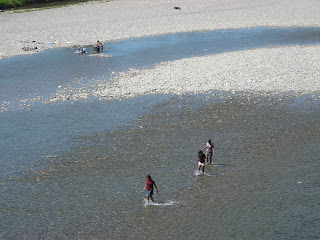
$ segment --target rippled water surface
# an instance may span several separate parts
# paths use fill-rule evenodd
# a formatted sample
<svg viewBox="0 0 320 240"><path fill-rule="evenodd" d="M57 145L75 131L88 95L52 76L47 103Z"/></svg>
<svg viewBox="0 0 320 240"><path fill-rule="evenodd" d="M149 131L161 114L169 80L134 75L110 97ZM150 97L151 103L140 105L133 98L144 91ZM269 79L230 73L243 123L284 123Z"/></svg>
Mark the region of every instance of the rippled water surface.
<svg viewBox="0 0 320 240"><path fill-rule="evenodd" d="M303 97L303 103L297 104L294 97L288 97L281 100L278 96L268 97L227 97L218 101L216 96L205 96L197 97L187 96L183 98L172 98L168 101L155 106L153 110L129 126L119 130L80 137L81 144L70 151L48 159L39 164L38 169L27 171L18 177L6 179L2 184L3 206L2 215L5 216L3 237L9 239L24 239L33 236L48 239L99 239L103 238L110 239L317 239L319 226L319 151L320 137L319 102L311 101L307 95ZM211 138L215 144L216 153L213 166L207 166L205 170L206 175L197 176L195 156L198 149L204 146L207 138ZM145 206L143 189L146 174L151 174L159 187L160 193L154 195L158 205Z"/></svg>
<svg viewBox="0 0 320 240"><path fill-rule="evenodd" d="M61 51L64 56L93 63L77 72L74 65L68 69L59 64L61 72L52 70L47 76L40 70L32 71L28 69L24 75L11 69L1 76L1 101L12 102L0 113L2 131L0 144L1 168L1 232L0 239L318 239L320 226L319 216L320 102L320 92L307 95L288 93L282 95L266 94L215 92L203 95L169 96L147 96L124 100L102 101L94 99L47 104L37 101L24 105L20 103L21 99L36 97L45 98L56 91L58 86L72 83L73 77L84 77L88 80L99 79L130 66L129 59L139 58L156 47L149 42L148 49L140 50L134 43L126 43L134 47L114 49L115 59L101 59L75 55L72 50L53 50L54 55ZM213 165L205 167L205 175L196 174L196 151L204 146L208 137L214 141L216 152ZM146 204L144 188L146 174L151 174L159 188L159 194L155 194L156 204ZM24 59L35 61L45 61L50 56L49 51L42 54L1 60L2 67ZM104 67L98 75L92 65L98 62ZM201 51L208 51L208 46L197 45ZM167 40L159 41L159 46L168 44ZM18 85L19 81L24 82L25 88ZM126 64L119 68L122 59ZM186 41L178 38L172 42ZM137 60L133 68L141 64ZM151 64L147 60L140 65ZM314 36L315 32L303 35ZM30 77L30 85L26 81ZM16 88L12 82L16 80Z"/></svg>

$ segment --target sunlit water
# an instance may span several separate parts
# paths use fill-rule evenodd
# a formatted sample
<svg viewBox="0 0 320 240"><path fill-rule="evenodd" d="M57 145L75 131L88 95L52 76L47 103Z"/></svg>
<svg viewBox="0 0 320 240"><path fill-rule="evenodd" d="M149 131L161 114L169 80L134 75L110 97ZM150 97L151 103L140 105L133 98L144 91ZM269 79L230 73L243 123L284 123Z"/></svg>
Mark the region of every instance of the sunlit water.
<svg viewBox="0 0 320 240"><path fill-rule="evenodd" d="M1 60L1 102L7 101L8 110L1 112L1 239L319 239L319 198L320 92L302 96L291 93L281 95L262 95L216 92L204 95L168 96L148 96L125 100L101 101L96 99L50 104L35 101L27 106L21 105L20 100L36 96L44 99L54 93L59 85L74 84L73 79L83 77L89 82L93 79L107 79L113 73L131 67L150 66L159 61L212 53L215 45L209 37L204 42L196 33L156 37L151 39L143 38L140 47L138 39L110 44L110 52L115 56L107 60L73 54L74 49L58 49L31 56L25 56ZM205 174L197 173L196 154L199 148L204 147L209 137L214 141L216 152L213 165L205 167ZM146 174L152 175L160 191L154 194L155 203L146 202L144 188ZM25 75L8 67L15 63L26 66L26 60L37 63L42 62L42 68L35 70L25 67ZM229 41L237 37L245 37L248 30L234 31L226 31ZM274 31L269 29L253 29L258 40L264 31ZM318 35L314 28L311 33L299 35L298 39L289 41L299 42L303 35ZM190 48L182 54L180 44L187 46L196 45L195 49ZM223 49L223 39L219 50L223 51L243 49L236 47ZM61 60L68 59L65 64L55 65ZM167 49L171 46L168 54L160 49ZM216 43L219 38L213 34Z"/></svg>

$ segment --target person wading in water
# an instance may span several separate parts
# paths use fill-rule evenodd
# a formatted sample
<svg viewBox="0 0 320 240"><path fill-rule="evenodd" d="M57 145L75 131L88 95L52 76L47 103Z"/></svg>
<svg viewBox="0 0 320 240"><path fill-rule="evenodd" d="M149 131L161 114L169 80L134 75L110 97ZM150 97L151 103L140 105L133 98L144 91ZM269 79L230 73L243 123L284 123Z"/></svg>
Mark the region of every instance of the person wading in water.
<svg viewBox="0 0 320 240"><path fill-rule="evenodd" d="M209 164L212 164L212 159L215 154L214 146L211 141L210 138L207 142L206 146L205 147L200 150L202 150L206 148L206 160L207 164L209 161Z"/></svg>
<svg viewBox="0 0 320 240"><path fill-rule="evenodd" d="M149 197L152 201L153 203L154 201L154 200L152 196L153 194L153 185L156 189L156 190L158 194L158 189L154 181L154 179L153 181L150 175L148 175L146 179L146 184L144 188L144 190L147 189L147 194L146 198L148 201L149 203Z"/></svg>
<svg viewBox="0 0 320 240"><path fill-rule="evenodd" d="M197 164L199 173L202 166L202 172L204 173L205 162L205 158L206 158L202 151L201 149L198 153Z"/></svg>

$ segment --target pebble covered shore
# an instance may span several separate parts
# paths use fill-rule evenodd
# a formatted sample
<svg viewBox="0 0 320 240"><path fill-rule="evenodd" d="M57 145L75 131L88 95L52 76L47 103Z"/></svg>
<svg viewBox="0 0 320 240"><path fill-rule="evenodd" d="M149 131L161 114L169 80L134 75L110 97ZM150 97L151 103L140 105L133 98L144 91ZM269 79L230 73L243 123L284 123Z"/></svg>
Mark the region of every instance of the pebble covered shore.
<svg viewBox="0 0 320 240"><path fill-rule="evenodd" d="M235 91L279 93L293 91L300 94L314 93L320 90L320 46L307 47L299 46L276 48L267 48L227 53L161 63L154 68L138 70L132 69L117 76L110 82L98 82L92 86L92 91L87 91L86 87L77 89L71 88L64 88L58 91L56 95L51 100L51 102L58 101L85 99L90 96L94 96L103 99L117 99L152 94L173 94L182 95L186 93L199 93L216 90L223 91Z"/></svg>
<svg viewBox="0 0 320 240"><path fill-rule="evenodd" d="M168 0L151 1L147 0L116 0L108 2L92 3L52 9L20 13L4 12L0 14L0 58L32 53L36 51L22 51L23 47L38 47L37 51L58 47L66 47L86 45L93 45L97 40L106 41L142 36L181 32L235 28L245 28L261 26L274 27L320 27L320 1L308 0L272 0L268 1L260 0L201 0L174 1ZM189 92L200 92L217 89L222 90L250 90L280 92L292 91L303 92L309 92L320 91L320 44L312 46L300 46L265 48L227 53L203 57L198 57L159 64L154 69L132 70L121 74L110 83L97 84L96 89L91 93L75 91L72 95L85 99L87 93L102 98L119 98L154 93L168 93L181 94ZM62 100L72 93L67 93L68 89L62 89L53 100Z"/></svg>

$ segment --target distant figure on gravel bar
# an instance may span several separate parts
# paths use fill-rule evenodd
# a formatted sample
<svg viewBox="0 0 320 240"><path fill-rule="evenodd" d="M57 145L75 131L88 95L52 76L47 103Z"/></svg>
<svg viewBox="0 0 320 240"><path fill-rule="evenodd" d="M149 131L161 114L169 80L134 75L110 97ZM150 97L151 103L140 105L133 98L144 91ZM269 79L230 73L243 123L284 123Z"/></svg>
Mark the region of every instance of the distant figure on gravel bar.
<svg viewBox="0 0 320 240"><path fill-rule="evenodd" d="M206 148L206 161L207 163L210 162L209 164L212 164L212 158L215 154L214 146L211 141L210 138L207 142L207 143L205 147L200 150L202 150Z"/></svg>
<svg viewBox="0 0 320 240"><path fill-rule="evenodd" d="M204 155L202 150L201 149L198 153L197 162L198 170L199 172L202 166L202 172L204 173L205 162L206 156Z"/></svg>
<svg viewBox="0 0 320 240"><path fill-rule="evenodd" d="M153 203L154 201L154 200L152 196L153 194L153 185L156 189L156 190L158 194L158 189L154 181L154 179L153 181L150 175L148 175L146 179L146 184L144 188L144 190L147 189L147 194L146 198L148 201L149 203L149 197L152 201Z"/></svg>
<svg viewBox="0 0 320 240"><path fill-rule="evenodd" d="M102 41L101 43L98 39L97 44L97 51L101 53L103 49L103 46Z"/></svg>

